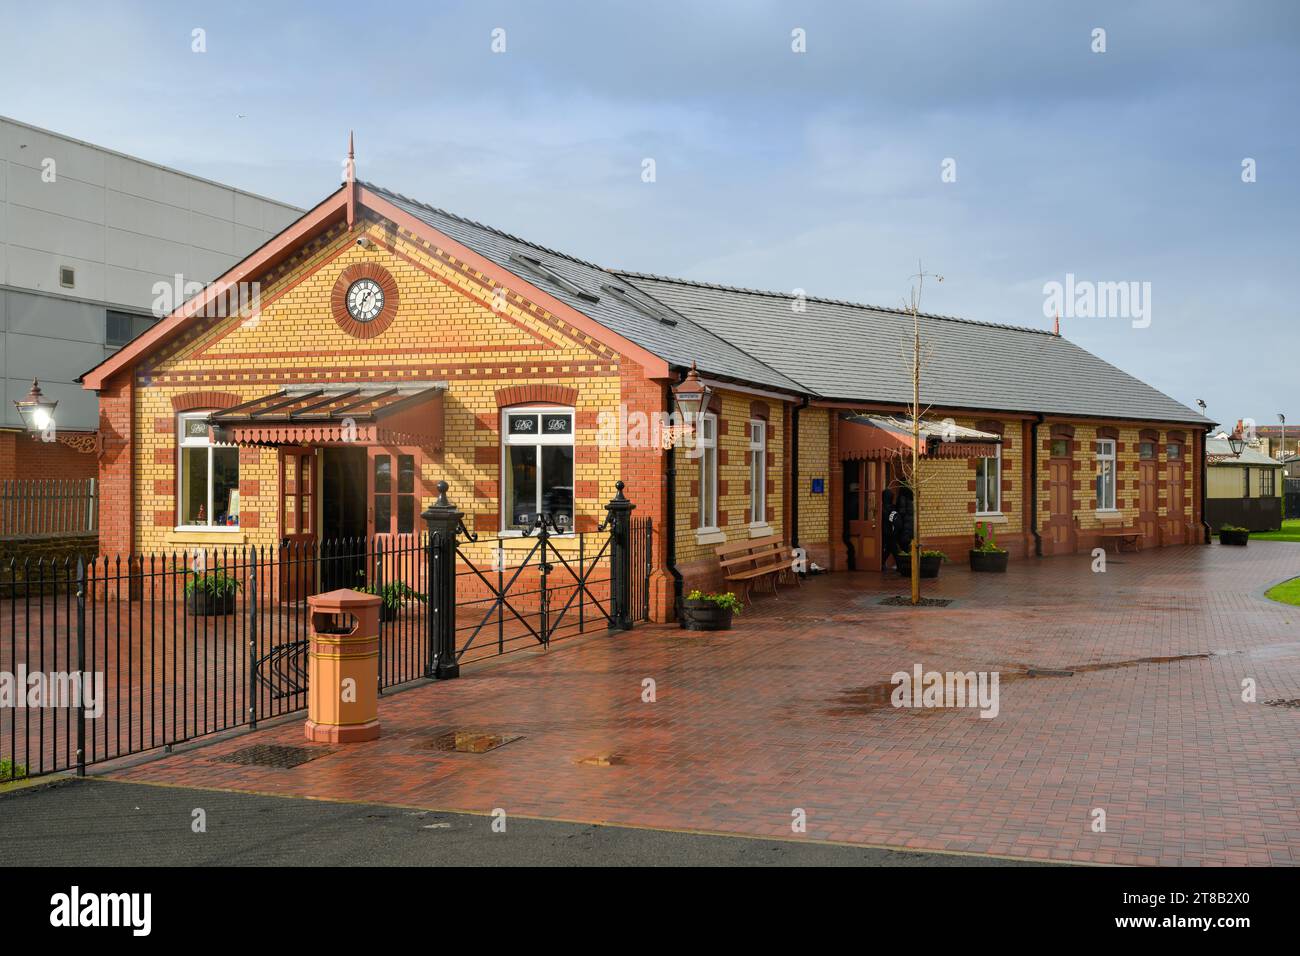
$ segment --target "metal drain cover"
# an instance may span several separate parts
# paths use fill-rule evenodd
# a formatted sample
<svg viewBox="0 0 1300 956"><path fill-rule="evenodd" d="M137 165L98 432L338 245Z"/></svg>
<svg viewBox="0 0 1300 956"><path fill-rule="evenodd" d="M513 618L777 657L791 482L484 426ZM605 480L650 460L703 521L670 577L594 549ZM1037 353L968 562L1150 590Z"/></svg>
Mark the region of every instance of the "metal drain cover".
<svg viewBox="0 0 1300 956"><path fill-rule="evenodd" d="M253 766L261 766L281 768L292 768L331 753L333 749L259 744L240 749L220 758L215 758L220 762Z"/></svg>
<svg viewBox="0 0 1300 956"><path fill-rule="evenodd" d="M626 758L621 754L601 754L582 758L577 761L579 765L605 767L622 765L626 763Z"/></svg>
<svg viewBox="0 0 1300 956"><path fill-rule="evenodd" d="M522 734L508 734L488 732L476 730L453 730L438 735L426 746L430 749L434 749L445 752L480 754L491 751L522 738Z"/></svg>
<svg viewBox="0 0 1300 956"><path fill-rule="evenodd" d="M877 603L884 606L913 606L910 597L899 595L895 595L879 600ZM933 607L946 607L952 603L951 599L933 598L923 598L920 599L920 606Z"/></svg>

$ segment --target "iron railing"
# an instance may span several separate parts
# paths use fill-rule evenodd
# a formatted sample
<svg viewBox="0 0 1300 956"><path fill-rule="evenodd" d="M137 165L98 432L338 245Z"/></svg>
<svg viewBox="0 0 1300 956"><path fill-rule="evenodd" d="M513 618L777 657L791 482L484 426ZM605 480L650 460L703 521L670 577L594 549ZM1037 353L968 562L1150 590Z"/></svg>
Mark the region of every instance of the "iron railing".
<svg viewBox="0 0 1300 956"><path fill-rule="evenodd" d="M310 594L347 585L381 595L379 692L435 675L453 676L437 666L439 618L447 617L455 666L615 625L614 572L618 549L613 529L559 536L545 530L525 536L476 541L460 527L449 568L438 565L440 533L217 549L148 556L13 560L0 567L0 682L0 754L0 782L85 766L173 745L300 711L306 706ZM652 527L648 518L629 523L630 621L647 618ZM436 595L451 594L449 606L439 609ZM431 587L430 575L444 575L442 589ZM37 690L16 698L16 687Z"/></svg>

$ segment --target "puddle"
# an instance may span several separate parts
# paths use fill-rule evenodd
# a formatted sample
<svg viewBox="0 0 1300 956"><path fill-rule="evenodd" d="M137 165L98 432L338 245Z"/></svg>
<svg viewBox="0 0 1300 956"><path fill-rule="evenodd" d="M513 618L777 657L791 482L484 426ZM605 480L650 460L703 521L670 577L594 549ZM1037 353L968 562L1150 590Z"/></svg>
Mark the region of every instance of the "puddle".
<svg viewBox="0 0 1300 956"><path fill-rule="evenodd" d="M456 730L442 733L423 745L425 749L434 749L444 752L479 754L485 753L522 738L521 734L503 734L472 730Z"/></svg>
<svg viewBox="0 0 1300 956"><path fill-rule="evenodd" d="M1066 678L1082 673L1111 670L1142 665L1161 664L1192 660L1203 660L1241 652L1225 651L1220 652L1138 658L1129 660L1047 668L1020 664L1010 665L1010 669L997 669L1000 685L1019 680L1041 678ZM948 708L893 707L891 697L897 685L887 680L876 683L844 690L825 712L828 716L853 716L896 710L919 716L925 716L952 710ZM976 668L959 668L964 672Z"/></svg>

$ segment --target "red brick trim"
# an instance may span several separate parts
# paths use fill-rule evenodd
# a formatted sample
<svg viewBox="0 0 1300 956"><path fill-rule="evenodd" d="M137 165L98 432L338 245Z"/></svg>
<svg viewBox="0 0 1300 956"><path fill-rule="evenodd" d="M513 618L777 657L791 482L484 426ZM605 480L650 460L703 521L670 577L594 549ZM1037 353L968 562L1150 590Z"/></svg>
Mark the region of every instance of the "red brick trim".
<svg viewBox="0 0 1300 956"><path fill-rule="evenodd" d="M498 446L493 446L480 445L474 447L474 460L476 464L497 464L499 460L500 450Z"/></svg>
<svg viewBox="0 0 1300 956"><path fill-rule="evenodd" d="M1001 435L1005 434L1005 424L1001 421L989 419L976 421L975 430Z"/></svg>
<svg viewBox="0 0 1300 956"><path fill-rule="evenodd" d="M1186 437L1185 432L1178 430L1172 430L1167 433L1167 442L1172 443L1184 444L1186 441Z"/></svg>
<svg viewBox="0 0 1300 956"><path fill-rule="evenodd" d="M399 307L399 295L397 283L388 271L376 263L365 262L351 265L343 270L332 289L330 300L331 312L336 323L347 333L357 338L366 339L378 336L389 327L396 317ZM346 303L347 293L353 283L366 278L374 280L384 293L384 304L380 313L373 321L359 322L349 314Z"/></svg>
<svg viewBox="0 0 1300 956"><path fill-rule="evenodd" d="M179 394L172 397L171 401L174 411L179 412L191 411L198 409L226 409L239 404L244 400L239 396L231 393L216 391L192 391ZM176 427L173 422L172 429Z"/></svg>
<svg viewBox="0 0 1300 956"><path fill-rule="evenodd" d="M1118 429L1112 426L1099 426L1096 431L1096 438L1103 439L1118 441L1119 437Z"/></svg>
<svg viewBox="0 0 1300 956"><path fill-rule="evenodd" d="M766 422L769 421L770 415L769 404L759 401L753 401L750 405L749 414L751 419L760 419Z"/></svg>
<svg viewBox="0 0 1300 956"><path fill-rule="evenodd" d="M570 387L551 384L535 384L523 386L513 386L497 389L495 393L498 407L505 407L524 404L550 404L571 407L577 405L577 390Z"/></svg>
<svg viewBox="0 0 1300 956"><path fill-rule="evenodd" d="M1074 426L1066 424L1052 424L1050 428L1050 434L1051 438L1058 439L1060 438L1073 439L1075 434Z"/></svg>
<svg viewBox="0 0 1300 956"><path fill-rule="evenodd" d="M1144 428L1139 431L1139 441L1147 441L1159 444L1159 434L1158 430L1150 428Z"/></svg>

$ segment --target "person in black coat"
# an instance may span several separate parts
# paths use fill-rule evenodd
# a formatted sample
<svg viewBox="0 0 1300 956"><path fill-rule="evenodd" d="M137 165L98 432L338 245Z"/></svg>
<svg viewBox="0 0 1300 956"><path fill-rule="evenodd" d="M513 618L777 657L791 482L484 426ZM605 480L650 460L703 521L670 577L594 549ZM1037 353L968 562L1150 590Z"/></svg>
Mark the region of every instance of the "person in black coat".
<svg viewBox="0 0 1300 956"><path fill-rule="evenodd" d="M894 532L895 505L893 492L889 489L885 489L882 496L881 525L881 570L886 570L891 556L897 562L896 546Z"/></svg>
<svg viewBox="0 0 1300 956"><path fill-rule="evenodd" d="M914 536L914 509L913 494L910 488L904 486L898 491L896 510L896 521L894 527L894 539L897 552L910 553L911 544Z"/></svg>

